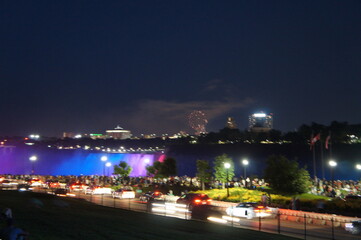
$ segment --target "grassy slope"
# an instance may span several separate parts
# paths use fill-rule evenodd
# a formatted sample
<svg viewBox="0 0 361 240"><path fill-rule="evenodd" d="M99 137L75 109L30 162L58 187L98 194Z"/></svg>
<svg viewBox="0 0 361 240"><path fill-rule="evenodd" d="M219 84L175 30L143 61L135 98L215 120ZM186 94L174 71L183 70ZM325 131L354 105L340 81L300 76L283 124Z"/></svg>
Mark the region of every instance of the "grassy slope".
<svg viewBox="0 0 361 240"><path fill-rule="evenodd" d="M29 231L31 235L31 239L39 240L64 239L95 239L99 240L104 239L148 239L152 240L163 239L180 239L184 240L193 239L205 239L209 240L216 239L258 239L293 239L293 238L237 228L233 228L216 224L170 218L143 213L133 212L120 209L116 209L98 206L83 200L64 198L58 198L54 196L27 192L21 193L13 191L0 191L0 209L10 207L13 211L16 225Z"/></svg>

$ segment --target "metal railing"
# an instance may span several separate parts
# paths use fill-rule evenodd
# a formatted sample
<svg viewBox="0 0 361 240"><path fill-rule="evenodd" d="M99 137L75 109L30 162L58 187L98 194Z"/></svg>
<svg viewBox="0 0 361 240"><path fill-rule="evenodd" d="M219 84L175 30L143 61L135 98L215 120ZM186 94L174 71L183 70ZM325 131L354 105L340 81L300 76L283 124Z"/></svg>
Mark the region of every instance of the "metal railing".
<svg viewBox="0 0 361 240"><path fill-rule="evenodd" d="M225 207L213 206L213 212L217 212L219 216L210 218L204 217L194 216L193 212L184 205L176 204L173 202L162 201L150 202L142 202L137 199L122 199L114 198L110 195L99 195L85 194L81 192L72 192L70 196L74 197L84 199L95 204L107 207L116 208L153 214L169 217L175 217L190 220L213 221L221 223L228 226L248 229L296 237L302 239L320 239L347 240L360 239L360 235L353 235L345 230L345 224L355 218L348 218L327 214L321 214L281 209L275 212L269 217L257 217L250 219L232 216L226 216ZM38 189L37 192L49 193L49 189Z"/></svg>

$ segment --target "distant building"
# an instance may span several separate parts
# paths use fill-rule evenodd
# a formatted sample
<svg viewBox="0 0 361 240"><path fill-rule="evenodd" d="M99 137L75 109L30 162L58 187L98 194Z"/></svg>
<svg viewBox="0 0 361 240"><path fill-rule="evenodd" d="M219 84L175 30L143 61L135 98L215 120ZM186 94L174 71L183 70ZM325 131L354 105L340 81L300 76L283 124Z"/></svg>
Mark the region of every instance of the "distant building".
<svg viewBox="0 0 361 240"><path fill-rule="evenodd" d="M232 129L236 129L237 127L237 126L233 117L228 117L227 120L226 124L226 128Z"/></svg>
<svg viewBox="0 0 361 240"><path fill-rule="evenodd" d="M261 112L257 113L255 113L250 116L249 117L249 130L252 132L267 132L273 129L273 116L272 114L268 114Z"/></svg>
<svg viewBox="0 0 361 240"><path fill-rule="evenodd" d="M155 134L141 134L141 138L144 139L153 139L157 137L157 135Z"/></svg>
<svg viewBox="0 0 361 240"><path fill-rule="evenodd" d="M87 135L92 139L104 139L107 137L103 134L93 133L91 133Z"/></svg>
<svg viewBox="0 0 361 240"><path fill-rule="evenodd" d="M126 139L131 138L132 135L130 130L125 130L119 126L118 126L115 128L110 130L106 130L106 134L107 138L118 139Z"/></svg>
<svg viewBox="0 0 361 240"><path fill-rule="evenodd" d="M77 134L73 132L63 132L63 138L75 138L75 137Z"/></svg>

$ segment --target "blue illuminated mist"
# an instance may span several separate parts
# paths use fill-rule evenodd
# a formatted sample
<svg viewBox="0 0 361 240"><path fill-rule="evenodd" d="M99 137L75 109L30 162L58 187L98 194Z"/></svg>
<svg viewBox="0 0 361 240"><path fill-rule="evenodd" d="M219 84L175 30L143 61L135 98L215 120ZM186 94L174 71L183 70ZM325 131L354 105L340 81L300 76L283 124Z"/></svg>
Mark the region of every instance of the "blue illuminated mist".
<svg viewBox="0 0 361 240"><path fill-rule="evenodd" d="M100 153L81 150L62 150L48 149L26 148L4 148L0 150L0 174L30 174L33 166L34 168L35 174L44 175L103 175L103 170L107 176L108 175L113 173L113 166L122 161L127 162L133 169L131 176L146 176L146 171L145 167L148 165L152 165L154 161L163 160L165 155L161 154L137 154L115 153ZM28 158L33 155L36 155L38 160L33 163ZM108 161L102 162L101 160L101 156L107 156ZM104 167L107 162L111 163L111 167Z"/></svg>

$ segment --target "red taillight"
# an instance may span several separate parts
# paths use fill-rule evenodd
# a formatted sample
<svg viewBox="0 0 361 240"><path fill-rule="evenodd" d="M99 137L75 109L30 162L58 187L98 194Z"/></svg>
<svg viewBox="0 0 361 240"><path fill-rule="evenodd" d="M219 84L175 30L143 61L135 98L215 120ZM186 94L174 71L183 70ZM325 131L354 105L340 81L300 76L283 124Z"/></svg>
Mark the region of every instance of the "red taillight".
<svg viewBox="0 0 361 240"><path fill-rule="evenodd" d="M200 199L196 199L193 201L197 204L201 203L201 200Z"/></svg>
<svg viewBox="0 0 361 240"><path fill-rule="evenodd" d="M212 202L212 199L207 199L207 202Z"/></svg>

